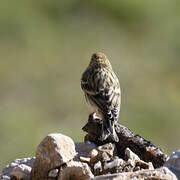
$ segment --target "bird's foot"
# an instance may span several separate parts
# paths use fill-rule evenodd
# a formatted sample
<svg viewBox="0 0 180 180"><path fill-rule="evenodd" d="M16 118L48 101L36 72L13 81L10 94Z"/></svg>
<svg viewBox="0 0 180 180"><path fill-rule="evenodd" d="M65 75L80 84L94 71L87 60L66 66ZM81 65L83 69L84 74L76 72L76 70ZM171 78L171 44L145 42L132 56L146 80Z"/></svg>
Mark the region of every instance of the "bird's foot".
<svg viewBox="0 0 180 180"><path fill-rule="evenodd" d="M107 138L108 141L119 142L119 139L115 131L112 135L112 133L108 131L103 131L99 137L98 139L101 141L105 141Z"/></svg>

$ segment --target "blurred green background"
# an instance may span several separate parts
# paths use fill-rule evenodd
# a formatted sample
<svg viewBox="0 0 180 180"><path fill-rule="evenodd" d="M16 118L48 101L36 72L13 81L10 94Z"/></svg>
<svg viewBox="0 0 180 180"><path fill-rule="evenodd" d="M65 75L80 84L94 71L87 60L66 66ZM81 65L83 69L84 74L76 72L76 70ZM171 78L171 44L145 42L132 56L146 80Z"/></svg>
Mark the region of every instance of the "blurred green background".
<svg viewBox="0 0 180 180"><path fill-rule="evenodd" d="M179 35L180 29L180 1L168 1L164 0L156 1L120 0L103 1L61 0L38 0L17 1L3 0L0 6L0 126L0 170L13 159L34 156L37 145L49 133L63 133L72 137L74 141L83 141L84 134L80 128L87 122L88 112L80 85L81 75L90 61L91 54L98 51L104 52L109 58L115 71L121 82L122 96L122 104L119 122L163 149L169 154L179 148L180 128L180 39Z"/></svg>

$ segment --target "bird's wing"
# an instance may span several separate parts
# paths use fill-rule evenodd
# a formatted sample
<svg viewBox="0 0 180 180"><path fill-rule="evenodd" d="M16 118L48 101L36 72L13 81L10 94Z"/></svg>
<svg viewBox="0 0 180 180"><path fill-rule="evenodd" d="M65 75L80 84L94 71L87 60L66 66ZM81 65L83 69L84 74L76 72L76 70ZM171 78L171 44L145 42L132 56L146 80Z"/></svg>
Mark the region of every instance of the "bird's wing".
<svg viewBox="0 0 180 180"><path fill-rule="evenodd" d="M81 86L84 91L87 95L97 106L102 112L104 115L108 115L110 117L108 118L118 119L119 114L120 102L120 87L119 82L116 76L113 72L106 69L102 69L94 73L89 76L87 74L85 75L86 79L86 81L84 77L84 81L81 82Z"/></svg>
<svg viewBox="0 0 180 180"><path fill-rule="evenodd" d="M90 95L96 95L96 92L94 88L93 87L92 83L94 74L93 69L86 69L86 70L83 74L81 80L81 87L85 94L86 93Z"/></svg>

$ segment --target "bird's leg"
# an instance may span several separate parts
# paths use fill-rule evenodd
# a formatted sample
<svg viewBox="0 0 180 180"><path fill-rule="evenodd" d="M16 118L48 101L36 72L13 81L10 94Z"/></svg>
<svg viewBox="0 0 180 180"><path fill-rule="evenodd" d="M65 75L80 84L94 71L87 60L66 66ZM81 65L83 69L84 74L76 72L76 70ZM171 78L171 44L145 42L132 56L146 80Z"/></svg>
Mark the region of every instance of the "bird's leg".
<svg viewBox="0 0 180 180"><path fill-rule="evenodd" d="M99 140L103 141L107 139L107 138L112 141L118 142L119 140L119 139L116 133L114 126L114 122L108 119L106 119L103 121L103 125L101 130L101 134L99 138Z"/></svg>
<svg viewBox="0 0 180 180"><path fill-rule="evenodd" d="M110 135L110 133L106 128L105 129L103 124L101 131L101 133L98 139L101 141L103 141L107 139Z"/></svg>
<svg viewBox="0 0 180 180"><path fill-rule="evenodd" d="M102 124L101 134L99 138L100 141L104 141L105 140L109 137L111 133L109 129L110 121L104 120Z"/></svg>
<svg viewBox="0 0 180 180"><path fill-rule="evenodd" d="M116 142L119 142L119 139L116 132L115 127L115 122L112 122L112 132L110 136L110 140L111 139Z"/></svg>

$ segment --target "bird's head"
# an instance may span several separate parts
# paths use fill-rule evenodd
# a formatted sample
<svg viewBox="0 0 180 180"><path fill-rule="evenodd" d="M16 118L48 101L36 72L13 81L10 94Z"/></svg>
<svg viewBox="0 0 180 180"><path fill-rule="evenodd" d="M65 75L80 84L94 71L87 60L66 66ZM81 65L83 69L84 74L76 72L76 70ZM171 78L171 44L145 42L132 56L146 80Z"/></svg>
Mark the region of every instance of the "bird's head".
<svg viewBox="0 0 180 180"><path fill-rule="evenodd" d="M94 53L91 58L90 65L90 66L103 67L108 68L112 68L110 63L108 59L105 54L104 54L100 52L96 53Z"/></svg>

